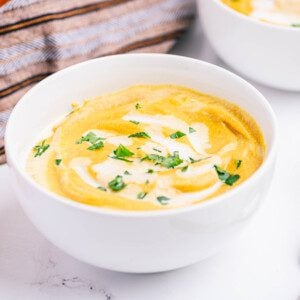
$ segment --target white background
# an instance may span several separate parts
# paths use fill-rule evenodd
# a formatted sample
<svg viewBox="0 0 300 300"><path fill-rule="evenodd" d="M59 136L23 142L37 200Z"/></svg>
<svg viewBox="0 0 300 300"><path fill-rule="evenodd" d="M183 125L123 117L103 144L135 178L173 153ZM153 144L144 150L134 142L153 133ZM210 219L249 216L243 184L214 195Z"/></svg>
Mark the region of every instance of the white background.
<svg viewBox="0 0 300 300"><path fill-rule="evenodd" d="M9 182L9 174L7 166L0 166L0 300L26 300L31 299L46 300L50 299L63 300L91 299L104 300L114 299L127 300L189 300L300 300L300 155L300 93L290 93L267 88L254 83L270 102L278 118L279 123L280 145L276 174L270 193L264 204L243 236L230 248L226 249L220 254L210 259L187 268L167 273L144 275L131 275L107 271L84 264L63 253L50 243L34 228L18 205ZM198 20L176 46L173 53L201 59L229 68L217 58L203 36Z"/></svg>

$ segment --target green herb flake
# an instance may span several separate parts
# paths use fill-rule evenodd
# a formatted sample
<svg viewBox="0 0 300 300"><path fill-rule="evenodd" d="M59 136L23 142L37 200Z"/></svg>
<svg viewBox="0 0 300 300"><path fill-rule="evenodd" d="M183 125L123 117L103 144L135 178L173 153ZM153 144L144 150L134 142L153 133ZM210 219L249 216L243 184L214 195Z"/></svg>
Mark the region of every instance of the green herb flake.
<svg viewBox="0 0 300 300"><path fill-rule="evenodd" d="M296 28L300 28L300 23L295 23L291 24L291 26Z"/></svg>
<svg viewBox="0 0 300 300"><path fill-rule="evenodd" d="M138 138L150 138L150 136L145 132L138 132L133 134L132 134L127 137L131 138L135 137Z"/></svg>
<svg viewBox="0 0 300 300"><path fill-rule="evenodd" d="M113 156L108 156L111 158L117 160L119 160L132 163L134 161L130 160L129 160L123 157Z"/></svg>
<svg viewBox="0 0 300 300"><path fill-rule="evenodd" d="M118 174L115 178L108 183L109 188L113 191L119 191L126 187L126 185L123 180L123 177L119 175Z"/></svg>
<svg viewBox="0 0 300 300"><path fill-rule="evenodd" d="M104 145L103 141L98 141L98 142L88 147L87 149L92 151L95 150L102 148Z"/></svg>
<svg viewBox="0 0 300 300"><path fill-rule="evenodd" d="M55 163L58 167L62 161L62 159L55 159Z"/></svg>
<svg viewBox="0 0 300 300"><path fill-rule="evenodd" d="M127 148L121 144L120 144L117 149L116 148L113 152L117 158L124 157L130 157L134 155L134 153L132 152Z"/></svg>
<svg viewBox="0 0 300 300"><path fill-rule="evenodd" d="M41 143L41 144L34 146L33 151L35 152L34 157L37 157L42 155L50 146L48 143L47 145L45 140L44 139Z"/></svg>
<svg viewBox="0 0 300 300"><path fill-rule="evenodd" d="M147 173L151 173L150 174L154 172L154 170L152 169L148 169Z"/></svg>
<svg viewBox="0 0 300 300"><path fill-rule="evenodd" d="M138 103L136 103L135 108L137 110L141 108L141 105Z"/></svg>
<svg viewBox="0 0 300 300"><path fill-rule="evenodd" d="M197 131L194 129L195 128L190 127L189 128L189 133L193 133Z"/></svg>
<svg viewBox="0 0 300 300"><path fill-rule="evenodd" d="M128 121L132 123L134 123L132 124L138 125L140 122L132 120Z"/></svg>
<svg viewBox="0 0 300 300"><path fill-rule="evenodd" d="M170 198L163 196L159 196L156 198L158 202L162 205L167 205L169 200L170 200Z"/></svg>
<svg viewBox="0 0 300 300"><path fill-rule="evenodd" d="M124 174L127 175L133 175L131 173L126 170L125 170Z"/></svg>
<svg viewBox="0 0 300 300"><path fill-rule="evenodd" d="M207 157L199 159L194 159L191 157L189 157L189 159L192 164L195 163L205 160L210 158L211 157Z"/></svg>
<svg viewBox="0 0 300 300"><path fill-rule="evenodd" d="M186 134L180 131L176 131L176 132L171 134L170 137L172 139L176 139L180 138L184 136L186 136Z"/></svg>
<svg viewBox="0 0 300 300"><path fill-rule="evenodd" d="M144 199L146 197L147 193L145 192L141 192L137 194L137 198L140 199Z"/></svg>
<svg viewBox="0 0 300 300"><path fill-rule="evenodd" d="M96 188L102 191L107 191L107 189L105 187L99 186Z"/></svg>
<svg viewBox="0 0 300 300"><path fill-rule="evenodd" d="M200 159L196 160L196 159L191 158L193 157L189 157L190 161L192 164L198 162L202 160Z"/></svg>
<svg viewBox="0 0 300 300"><path fill-rule="evenodd" d="M142 157L142 161L147 160L153 161L155 164L159 164L167 168L173 168L181 164L183 161L179 156L178 152L176 150L171 156L170 154L166 157L160 155L154 154L152 154L148 155L143 158Z"/></svg>
<svg viewBox="0 0 300 300"><path fill-rule="evenodd" d="M146 186L147 185L150 183L148 179L145 181Z"/></svg>
<svg viewBox="0 0 300 300"><path fill-rule="evenodd" d="M242 160L236 160L236 169L239 169L242 163Z"/></svg>
<svg viewBox="0 0 300 300"><path fill-rule="evenodd" d="M76 140L76 144L81 144L84 142L88 142L92 145L87 148L87 149L92 151L95 150L102 148L104 145L103 139L104 140L106 139L99 137L95 134L96 133L90 132L84 136L82 136L77 142Z"/></svg>
<svg viewBox="0 0 300 300"><path fill-rule="evenodd" d="M188 168L188 165L187 165L181 168L182 173L183 172L186 172Z"/></svg>
<svg viewBox="0 0 300 300"><path fill-rule="evenodd" d="M162 151L156 148L152 148L153 150L157 152L162 153Z"/></svg>
<svg viewBox="0 0 300 300"><path fill-rule="evenodd" d="M236 174L231 174L219 167L220 166L214 165L215 171L216 171L218 176L220 180L221 181L228 185L232 186L236 181L240 179L240 175Z"/></svg>

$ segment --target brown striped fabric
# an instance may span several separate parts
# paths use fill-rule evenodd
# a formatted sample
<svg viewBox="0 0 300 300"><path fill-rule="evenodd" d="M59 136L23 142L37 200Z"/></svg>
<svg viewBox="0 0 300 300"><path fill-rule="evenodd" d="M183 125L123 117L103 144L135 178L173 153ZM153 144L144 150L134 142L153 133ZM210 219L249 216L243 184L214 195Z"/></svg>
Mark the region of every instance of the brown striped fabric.
<svg viewBox="0 0 300 300"><path fill-rule="evenodd" d="M84 60L107 55L130 52L168 52L193 19L195 8L194 0L52 0L10 0L0 7L0 164L5 162L5 154L3 138L7 120L13 107L26 91L41 80L60 69Z"/></svg>

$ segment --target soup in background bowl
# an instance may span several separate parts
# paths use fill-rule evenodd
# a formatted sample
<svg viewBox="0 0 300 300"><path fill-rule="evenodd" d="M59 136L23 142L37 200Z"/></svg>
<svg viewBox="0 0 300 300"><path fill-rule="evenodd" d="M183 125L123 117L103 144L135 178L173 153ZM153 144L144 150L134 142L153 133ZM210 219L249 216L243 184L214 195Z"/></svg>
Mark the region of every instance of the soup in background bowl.
<svg viewBox="0 0 300 300"><path fill-rule="evenodd" d="M202 27L210 43L218 55L228 64L233 68L242 74L253 80L266 85L277 88L292 91L300 91L300 76L298 76L300 65L300 30L298 20L300 20L300 12L291 14L286 8L290 7L292 0L281 1L279 0L275 3L286 3L286 6L274 5L275 1L259 0L198 0L199 14L201 15Z"/></svg>
<svg viewBox="0 0 300 300"><path fill-rule="evenodd" d="M272 24L295 27L296 28L300 28L300 0L220 0L225 4L233 9L250 17L254 19Z"/></svg>
<svg viewBox="0 0 300 300"><path fill-rule="evenodd" d="M52 75L38 84L22 98L13 111L7 126L5 141L8 162L12 175L12 183L21 205L29 218L47 239L58 247L76 258L93 265L108 269L126 272L145 273L170 270L189 265L213 255L221 250L242 232L263 201L270 185L274 170L276 151L276 127L274 113L265 98L251 85L239 77L219 67L197 60L179 56L152 54L127 54L96 59L73 66ZM151 124L135 119L136 124L122 118L129 114L161 114L182 119L186 124L181 128L172 128L170 121L161 131L165 138L156 146L162 146L166 141L180 143L195 151L188 139L193 135L184 127L188 126L206 136L204 126L196 126L201 114L196 109L200 104L198 100L215 102L216 126L221 126L219 121L226 106L238 108L227 123L232 125L225 136L234 139L230 131L236 130L250 136L256 146L263 141L252 133L258 129L264 139L265 147L264 156L259 158L248 179L244 180L248 157L231 157L242 161L240 167L232 161L227 165L222 158L216 165L232 175L240 174L241 178L233 177L232 187L224 183L228 176L219 169L219 174L209 164L209 173L213 180L227 190L205 201L177 207L153 209L129 210L89 205L72 200L35 181L26 168L28 154L42 154L35 157L49 163L59 174L56 178L68 180L74 176L63 176L60 167L68 166L67 161L83 154L90 159L98 159L105 152L104 163L107 158L112 162L111 170L118 159L108 158L106 155L132 160L139 152L134 147L142 147L154 142L155 134L148 129ZM116 114L110 113L110 119L121 122L122 127L107 123L103 129L88 113L85 122L83 116L85 105L97 114L98 109L93 110L93 106L109 105L101 95L108 95L112 98L119 93L128 96L125 106L116 104ZM130 96L131 92L144 89L148 91L140 94L148 97L156 89L169 93L193 96L194 100L185 102L188 108L185 114L183 97L175 100L183 107L175 109L169 96L156 107L149 99L140 102ZM156 166L152 159L144 160L156 172L182 173L182 168L200 168L201 161L195 163L180 156L185 162L182 167L166 168L172 161L179 163L175 149L166 153L154 152L163 157ZM123 151L115 151L120 143L113 144L108 135L103 135L110 131L116 131L125 137L122 145L130 150L135 155L120 156ZM113 200L120 191L112 191L111 187L123 187L119 180L109 187L108 181L114 179L109 176L102 184L110 190L106 192L93 187L100 199L102 195ZM213 151L204 142L200 149L217 153L227 142L217 134L210 136L208 143L215 147ZM62 120L61 116L69 114L73 102L83 103L84 99L97 99L76 107L75 111ZM65 142L57 136L59 128L65 125L72 125L64 132ZM122 202L146 203L147 196L142 199L122 198ZM128 136L141 132L147 133L152 138L133 136ZM250 114L251 128L241 121L245 116L248 120ZM183 182L181 188L194 185L192 176L190 182ZM53 135L44 129L58 125ZM152 146L140 154L154 154ZM130 192L127 176L123 171L122 177ZM75 128L72 123L79 116L79 126ZM54 146L51 136L59 141L59 146ZM200 153L195 153L195 160L201 158ZM163 110L168 106L173 114ZM175 158L165 161L169 154ZM130 162L119 160L129 167ZM132 195L136 196L141 190L136 190ZM151 201L158 205L154 196ZM129 139L133 144L124 144ZM224 101L218 99L228 99L231 103ZM241 116L234 120L234 114ZM31 153L33 145L38 146ZM62 148L68 151L59 153ZM182 136L177 130L187 135ZM242 150L235 153L242 155ZM53 158L45 158L51 154ZM78 186L83 186L80 180ZM108 117L109 106L106 112Z"/></svg>

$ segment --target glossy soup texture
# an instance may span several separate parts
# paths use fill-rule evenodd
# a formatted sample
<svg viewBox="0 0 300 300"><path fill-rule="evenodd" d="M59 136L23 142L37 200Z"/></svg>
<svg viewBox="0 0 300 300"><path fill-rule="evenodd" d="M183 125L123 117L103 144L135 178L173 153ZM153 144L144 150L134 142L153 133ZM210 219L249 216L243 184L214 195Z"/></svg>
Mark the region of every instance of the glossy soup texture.
<svg viewBox="0 0 300 300"><path fill-rule="evenodd" d="M249 16L254 19L277 25L290 26L296 28L300 28L300 0L220 0L225 4L229 6L233 9L241 13Z"/></svg>
<svg viewBox="0 0 300 300"><path fill-rule="evenodd" d="M168 85L138 85L96 98L75 106L72 112L56 125L45 139L36 143L28 155L27 170L36 181L51 191L67 198L82 203L107 208L123 210L150 210L165 209L190 205L207 200L238 186L256 171L264 160L265 148L264 139L258 126L249 114L230 102L183 87Z"/></svg>

